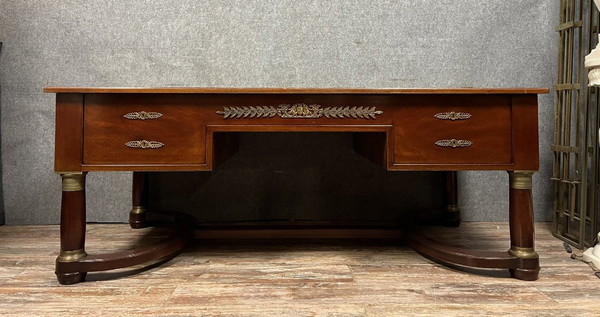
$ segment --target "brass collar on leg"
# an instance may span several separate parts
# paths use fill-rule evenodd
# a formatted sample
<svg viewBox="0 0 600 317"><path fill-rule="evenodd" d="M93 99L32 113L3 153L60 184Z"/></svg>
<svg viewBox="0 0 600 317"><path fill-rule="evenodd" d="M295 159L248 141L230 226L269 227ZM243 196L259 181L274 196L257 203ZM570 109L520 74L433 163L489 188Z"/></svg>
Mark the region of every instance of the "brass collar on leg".
<svg viewBox="0 0 600 317"><path fill-rule="evenodd" d="M451 212L455 212L453 213L460 212L460 209L458 205L450 204L446 206L446 211Z"/></svg>
<svg viewBox="0 0 600 317"><path fill-rule="evenodd" d="M74 172L72 173L61 173L62 181L62 191L81 191L85 189L85 173L79 172Z"/></svg>
<svg viewBox="0 0 600 317"><path fill-rule="evenodd" d="M144 206L133 206L130 212L130 214L139 215L139 214L143 214L149 210Z"/></svg>
<svg viewBox="0 0 600 317"><path fill-rule="evenodd" d="M517 189L521 189L528 190L532 189L532 176L534 173L534 171L509 171L510 188Z"/></svg>
<svg viewBox="0 0 600 317"><path fill-rule="evenodd" d="M58 262L68 263L71 262L77 262L87 256L87 253L83 250L85 249L77 249L79 250L75 250L67 251L61 250L59 255L56 260Z"/></svg>
<svg viewBox="0 0 600 317"><path fill-rule="evenodd" d="M511 244L511 248L508 251L509 254L517 258L522 259L535 259L539 258L539 255L535 252L534 248L527 248L519 247L512 245Z"/></svg>

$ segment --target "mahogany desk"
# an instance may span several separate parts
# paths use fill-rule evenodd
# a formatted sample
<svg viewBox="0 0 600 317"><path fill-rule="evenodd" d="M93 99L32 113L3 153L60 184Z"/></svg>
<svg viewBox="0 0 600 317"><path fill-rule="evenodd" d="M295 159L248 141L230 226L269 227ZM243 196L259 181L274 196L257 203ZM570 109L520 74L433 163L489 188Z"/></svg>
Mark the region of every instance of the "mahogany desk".
<svg viewBox="0 0 600 317"><path fill-rule="evenodd" d="M508 269L516 279L536 280L539 272L539 258L534 249L533 215L531 189L533 173L539 166L538 141L537 94L548 93L547 89L272 89L196 88L86 88L48 87L45 92L56 93L56 128L55 171L62 176L61 249L56 262L56 274L61 285L83 281L87 272L107 270L135 265L168 257L183 248L192 236L189 226L168 240L140 249L104 255L88 255L85 251L85 176L87 172L106 171L132 171L134 176L130 225L135 228L147 227L146 199L147 171L209 171L235 152L237 132L354 132L356 150L390 171L447 171L448 177L447 210L456 212L456 170L506 170L509 174L510 249L503 252L487 252L458 249L437 244L417 233L408 235L408 243L419 252L441 261L465 266ZM178 216L172 216L174 222L187 223Z"/></svg>

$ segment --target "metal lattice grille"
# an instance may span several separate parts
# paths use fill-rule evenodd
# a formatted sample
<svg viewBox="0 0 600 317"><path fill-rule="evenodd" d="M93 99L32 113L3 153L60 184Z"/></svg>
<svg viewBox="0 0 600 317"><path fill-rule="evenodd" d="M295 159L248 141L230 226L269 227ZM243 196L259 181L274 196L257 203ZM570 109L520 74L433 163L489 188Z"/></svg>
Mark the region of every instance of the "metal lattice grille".
<svg viewBox="0 0 600 317"><path fill-rule="evenodd" d="M597 153L598 123L598 107L597 88L587 88L587 73L584 67L585 56L596 46L598 33L598 12L595 8L592 0L560 0L560 23L557 28L559 39L558 81L554 88L556 95L555 129L554 142L551 148L554 154L553 171L552 179L555 183L554 222L554 235L559 238L581 248L593 245L598 227L596 205L599 186Z"/></svg>

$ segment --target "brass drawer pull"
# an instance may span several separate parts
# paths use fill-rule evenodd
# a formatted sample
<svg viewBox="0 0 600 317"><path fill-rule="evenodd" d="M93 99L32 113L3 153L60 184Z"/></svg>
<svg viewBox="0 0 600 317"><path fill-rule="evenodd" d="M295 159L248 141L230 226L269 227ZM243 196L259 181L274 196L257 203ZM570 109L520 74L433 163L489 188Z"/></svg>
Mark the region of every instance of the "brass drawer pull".
<svg viewBox="0 0 600 317"><path fill-rule="evenodd" d="M138 112L133 112L125 114L124 116L126 119L135 120L146 120L157 119L163 116L163 114L156 112L149 112L142 111Z"/></svg>
<svg viewBox="0 0 600 317"><path fill-rule="evenodd" d="M156 149L161 148L165 145L163 143L156 141L138 140L140 141L135 140L137 141L130 141L124 144L128 147L131 148L152 149Z"/></svg>
<svg viewBox="0 0 600 317"><path fill-rule="evenodd" d="M463 112L457 112L451 111L453 112L445 112L436 114L434 117L441 120L453 120L451 121L460 120L466 120L471 118L473 116L469 113Z"/></svg>
<svg viewBox="0 0 600 317"><path fill-rule="evenodd" d="M470 141L466 140L448 139L450 140L439 140L435 142L436 145L442 147L460 148L464 147L468 147L474 144Z"/></svg>

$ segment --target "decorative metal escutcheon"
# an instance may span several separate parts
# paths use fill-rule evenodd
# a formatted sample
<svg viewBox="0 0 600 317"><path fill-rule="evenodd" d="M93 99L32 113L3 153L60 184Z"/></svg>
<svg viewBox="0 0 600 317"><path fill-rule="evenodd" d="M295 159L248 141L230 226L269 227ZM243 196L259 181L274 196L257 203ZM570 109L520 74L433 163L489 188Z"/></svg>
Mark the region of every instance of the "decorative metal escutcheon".
<svg viewBox="0 0 600 317"><path fill-rule="evenodd" d="M133 140L135 141L130 141L124 144L130 148L151 149L156 149L161 148L165 145L162 143L157 141L137 140Z"/></svg>
<svg viewBox="0 0 600 317"><path fill-rule="evenodd" d="M435 145L442 147L460 148L472 146L470 145L474 144L470 141L466 140L448 139L450 140L439 140L435 142Z"/></svg>
<svg viewBox="0 0 600 317"><path fill-rule="evenodd" d="M156 112L149 112L142 111L138 112L134 112L128 113L124 115L124 118L131 120L148 120L157 119L163 116L163 114Z"/></svg>
<svg viewBox="0 0 600 317"><path fill-rule="evenodd" d="M473 116L469 113L463 112L457 112L451 111L453 112L449 112L437 113L434 117L441 120L450 120L454 121L459 120L466 120L471 118Z"/></svg>

